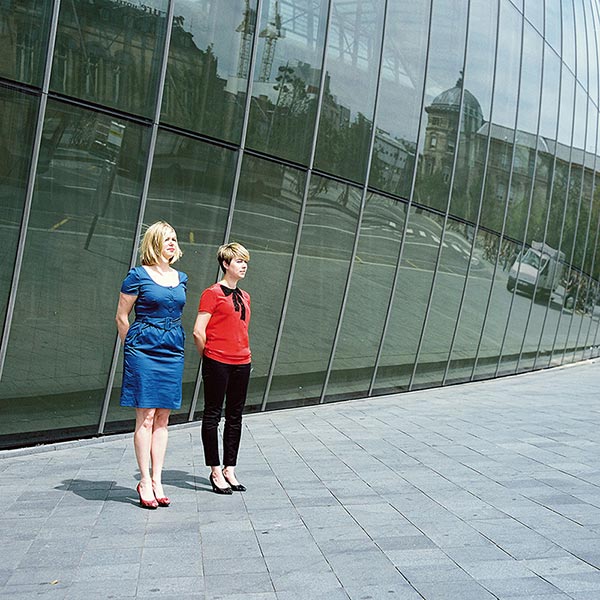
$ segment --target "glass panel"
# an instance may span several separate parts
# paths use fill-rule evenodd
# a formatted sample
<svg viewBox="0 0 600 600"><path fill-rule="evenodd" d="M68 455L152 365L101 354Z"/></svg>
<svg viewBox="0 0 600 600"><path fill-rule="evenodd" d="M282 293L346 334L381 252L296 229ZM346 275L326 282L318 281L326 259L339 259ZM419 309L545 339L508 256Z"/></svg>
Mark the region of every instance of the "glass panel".
<svg viewBox="0 0 600 600"><path fill-rule="evenodd" d="M419 359L412 388L431 387L442 383L447 363L461 301L474 233L474 227L452 220L448 220L443 238L439 264L435 280L435 285L430 304L428 319L425 325Z"/></svg>
<svg viewBox="0 0 600 600"><path fill-rule="evenodd" d="M480 338L485 316L487 304L494 275L498 242L497 236L489 232L479 230L473 242L473 249L469 267L469 273L464 294L464 301L456 328L446 379L446 383L452 383L469 380L472 375L473 368L480 342ZM507 257L501 262L501 268L508 264L510 257L507 247L503 257Z"/></svg>
<svg viewBox="0 0 600 600"><path fill-rule="evenodd" d="M542 35L544 35L544 3L537 0L525 0L525 16L537 30Z"/></svg>
<svg viewBox="0 0 600 600"><path fill-rule="evenodd" d="M123 120L49 100L46 113L41 151L18 293L0 394L4 408L15 418L2 421L2 428L11 428L10 433L52 431L52 439L96 430L116 335L113 324L120 285L129 264L148 148L149 130Z"/></svg>
<svg viewBox="0 0 600 600"><path fill-rule="evenodd" d="M240 138L247 88L247 84L256 16L256 0L229 0L225 2L214 0L175 0L173 24L161 114L161 121L222 139L237 142Z"/></svg>
<svg viewBox="0 0 600 600"><path fill-rule="evenodd" d="M8 3L4 2L0 4L0 45L2 52L0 59L0 76L41 87L43 80L50 24L52 15L53 2L46 0L14 0Z"/></svg>
<svg viewBox="0 0 600 600"><path fill-rule="evenodd" d="M4 323L19 236L20 227L25 199L37 113L38 101L37 97L12 90L0 85L0 154L2 158L0 165L0 219L4 249L0 254L0 323Z"/></svg>
<svg viewBox="0 0 600 600"><path fill-rule="evenodd" d="M268 401L269 408L277 408L289 403L315 402L320 397L338 318L354 240L361 196L360 189L321 177L312 176L298 254L281 341Z"/></svg>
<svg viewBox="0 0 600 600"><path fill-rule="evenodd" d="M581 229L581 206L583 186L583 172L586 124L587 120L587 100L580 86L575 84L575 107L572 136L572 147L570 153L570 166L567 190L567 199L561 227L561 243L560 250L564 253L566 265L565 278L566 283L563 301L563 310L560 314L552 358L561 357L565 348L569 331L569 325L573 312L576 308L578 292L580 285L580 272L575 262L576 248L579 241L583 242L585 234Z"/></svg>
<svg viewBox="0 0 600 600"><path fill-rule="evenodd" d="M558 223L562 223L569 170L568 162L560 157L563 148L559 145L557 151L557 157L553 172L552 195L550 206L549 228L546 242L549 247L555 249L557 254L557 269L552 278L555 282L553 289L544 303L544 312L539 342L538 354L533 364L533 368L543 368L548 366L552 350L564 300L565 287L567 283L566 277L568 270L564 254L561 249L560 242L560 227ZM559 114L563 117L562 110Z"/></svg>
<svg viewBox="0 0 600 600"><path fill-rule="evenodd" d="M383 24L384 0L361 0L357 2L348 2L344 0L332 0L332 14L326 59L327 74L323 96L323 105L320 120L315 164L320 169L361 183L365 178L371 132L375 89L378 72Z"/></svg>
<svg viewBox="0 0 600 600"><path fill-rule="evenodd" d="M482 207L481 220L482 226L498 232L502 230L508 194L518 96L521 49L521 17L510 4L504 1L501 5L496 78L494 89L494 112L491 123L484 125L480 134L491 136L486 184Z"/></svg>
<svg viewBox="0 0 600 600"><path fill-rule="evenodd" d="M561 3L562 29L562 48L561 55L563 60L574 74L576 71L576 48L575 25L575 17L572 0Z"/></svg>
<svg viewBox="0 0 600 600"><path fill-rule="evenodd" d="M474 221L478 218L484 164L487 147L487 136L480 133L484 122L484 111L489 116L494 62L497 15L488 2L476 1L470 4L469 29L463 111L463 121L458 142L458 155L449 212ZM440 261L420 354L413 387L441 385L443 379L461 305L474 235L473 227L449 219L440 255ZM480 99L484 101L485 110L480 103Z"/></svg>
<svg viewBox="0 0 600 600"><path fill-rule="evenodd" d="M459 140L458 155L451 206L451 213L473 222L477 221L479 210L487 147L493 84L497 20L496 3L490 4L488 0L471 0L470 7L468 44L464 81L465 85L463 115L464 120Z"/></svg>
<svg viewBox="0 0 600 600"><path fill-rule="evenodd" d="M585 4L586 22L588 46L588 64L589 84L588 91L593 98L598 98L599 66L598 33L596 29L596 23L595 12L593 4L593 0L586 0Z"/></svg>
<svg viewBox="0 0 600 600"><path fill-rule="evenodd" d="M576 74L578 81L588 90L588 62L589 58L588 49L588 45L591 45L591 41L587 39L587 33L584 12L583 0L573 0L575 15L576 54L577 73Z"/></svg>
<svg viewBox="0 0 600 600"><path fill-rule="evenodd" d="M429 57L426 80L425 103L421 134L419 142L420 166L417 172L417 178L414 201L445 212L450 189L450 182L456 149L459 123L461 98L463 94L463 65L467 18L467 1L444 0L433 3ZM478 100L464 92L463 112L465 132L472 132L477 130L482 121L481 109Z"/></svg>
<svg viewBox="0 0 600 600"><path fill-rule="evenodd" d="M561 64L559 58L549 47L545 45L545 53L540 116L540 136L538 140L536 171L527 239L528 244L533 245L537 243L547 244L549 221L550 201L553 183L555 142L558 124L558 114ZM535 294L534 301L530 304L520 356L518 371L525 371L533 368L548 306L553 293L559 284L559 277L550 278L547 276L543 279L537 279L534 283Z"/></svg>
<svg viewBox="0 0 600 600"><path fill-rule="evenodd" d="M492 95L496 46L496 29L498 16L495 2L493 8L487 0L475 0L470 3L469 31L465 80L465 87L480 104L484 123L477 132L467 135L462 132L451 208L451 212L475 223L480 219L480 206L483 196L485 169L488 150L489 123L491 119ZM468 226L463 226L461 237L467 237L467 246L472 246L472 250L460 245L466 252L465 261L469 269L460 312L455 318L451 354L446 377L453 381L461 381L470 377L483 318L492 271L489 261L482 255L488 243L488 236L480 231L476 235ZM434 330L428 327L430 337L434 335ZM441 296L436 289L436 297Z"/></svg>
<svg viewBox="0 0 600 600"><path fill-rule="evenodd" d="M314 129L314 122L319 91L326 19L328 3L323 0L266 0L262 5L257 58L248 133L247 145L262 151L301 163L308 162Z"/></svg>
<svg viewBox="0 0 600 600"><path fill-rule="evenodd" d="M411 208L404 231L405 239L399 275L393 298L393 309L386 333L383 346L374 389L374 393L378 394L406 390L409 385L422 327L424 313L429 296L441 234L443 218L420 208Z"/></svg>
<svg viewBox="0 0 600 600"><path fill-rule="evenodd" d="M369 185L405 198L409 197L415 163L415 159L426 57L429 19L429 3L409 3L404 0L392 0L388 4L377 114L377 123Z"/></svg>
<svg viewBox="0 0 600 600"><path fill-rule="evenodd" d="M351 281L331 373L327 389L327 401L367 395L389 303L392 284L404 227L406 204L369 192L361 225L356 258L354 263ZM365 294L368 294L368 310L365 310Z"/></svg>
<svg viewBox="0 0 600 600"><path fill-rule="evenodd" d="M509 2L501 2L498 62L499 68L496 75L494 105L494 122L491 126L490 154L488 160L488 173L481 217L482 225L502 234L511 206L511 173L516 154L515 150L518 94L521 81L519 72L522 48L521 29L522 17ZM503 268L507 269L521 248L509 240L490 236L488 254L494 265L494 279L486 304L485 324L481 334L479 353L474 371L474 378L492 377L496 369L512 297L507 291L508 274ZM538 89L535 95L536 102L540 95Z"/></svg>
<svg viewBox="0 0 600 600"><path fill-rule="evenodd" d="M530 240L529 222L534 202L533 187L537 174L537 154L540 122L539 113L542 90L542 78L543 42L541 37L529 24L525 23L523 43L523 61L521 71L517 126L517 133L515 140L506 225L506 235L519 241L519 252L522 254ZM510 299L508 319L501 347L502 357L500 361L498 374L508 374L516 370L523 341L523 336L530 311L535 284L530 288L536 267L516 262L508 272L509 282L513 276L519 281L524 279L525 288L515 287L516 291ZM526 299L520 295L521 291L525 292Z"/></svg>
<svg viewBox="0 0 600 600"><path fill-rule="evenodd" d="M126 2L115 0L96 1L72 0L61 4L51 80L51 90L137 114L153 117L161 59L165 42L167 0L133 0Z"/></svg>
<svg viewBox="0 0 600 600"><path fill-rule="evenodd" d="M561 25L562 21L561 12L561 0L545 0L545 39L553 48L559 55L561 51Z"/></svg>
<svg viewBox="0 0 600 600"><path fill-rule="evenodd" d="M298 225L303 192L305 185L305 174L300 171L250 157L245 155L236 202L230 239L241 241L251 252L250 270L242 286L250 293L252 301L251 345L253 365L248 393L247 410L257 410L262 403L278 327Z"/></svg>
<svg viewBox="0 0 600 600"><path fill-rule="evenodd" d="M565 291L568 284L569 271L567 261L567 254L563 240L564 229L568 208L574 202L571 187L571 169L570 162L572 158L571 145L574 127L575 80L569 71L563 66L562 75L561 96L559 112L558 141L556 148L556 157L550 213L550 226L548 232L547 243L559 251L562 263L560 282L553 297L553 302L549 305L544 325L540 347L540 356L536 359L535 367L539 368L549 366L552 352L557 339L564 339L564 331L558 329L562 319L560 310L565 300Z"/></svg>
<svg viewBox="0 0 600 600"><path fill-rule="evenodd" d="M183 326L186 333L185 362L183 381L183 400L181 410L173 412L171 422L179 422L187 420L200 360L193 341L192 332L202 291L216 280L218 269L216 254L218 246L223 243L223 237L228 215L236 157L234 152L166 131L159 130L158 134L144 219L144 223L148 225L159 220L166 220L175 228L183 257L175 264L175 268L188 274L187 301L183 316ZM119 401L122 371L122 359L120 359L111 398L107 430L124 429L124 419L131 419L131 413L120 408ZM123 278L127 271L126 267L120 274Z"/></svg>
<svg viewBox="0 0 600 600"><path fill-rule="evenodd" d="M524 30L523 49L523 61L521 69L520 88L518 107L517 132L514 145L514 155L512 159L512 170L510 182L509 204L507 214L505 230L506 235L518 240L523 240L527 232L526 228L528 217L531 207L531 198L536 156L542 73L541 72L543 45L542 39L527 23Z"/></svg>

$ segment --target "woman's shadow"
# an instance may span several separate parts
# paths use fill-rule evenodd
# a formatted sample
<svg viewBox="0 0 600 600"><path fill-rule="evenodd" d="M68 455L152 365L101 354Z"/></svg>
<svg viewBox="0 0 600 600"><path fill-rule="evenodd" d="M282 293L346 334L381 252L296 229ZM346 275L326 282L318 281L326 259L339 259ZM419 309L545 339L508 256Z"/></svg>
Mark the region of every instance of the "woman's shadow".
<svg viewBox="0 0 600 600"><path fill-rule="evenodd" d="M135 486L131 488L117 485L115 481L103 480L66 479L54 489L71 492L88 501L98 501L102 502L109 501L131 504L139 504L139 499ZM208 479L204 477L199 477L180 470L164 470L162 478L163 484L184 489L207 491L211 489Z"/></svg>

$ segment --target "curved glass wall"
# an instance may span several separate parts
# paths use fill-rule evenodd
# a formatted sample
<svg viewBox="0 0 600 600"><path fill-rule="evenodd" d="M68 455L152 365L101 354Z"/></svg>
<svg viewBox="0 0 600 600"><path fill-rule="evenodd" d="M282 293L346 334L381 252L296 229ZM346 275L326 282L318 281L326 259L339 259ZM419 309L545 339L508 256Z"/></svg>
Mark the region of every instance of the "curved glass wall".
<svg viewBox="0 0 600 600"><path fill-rule="evenodd" d="M241 241L253 255L244 285L254 299L251 331L253 366L247 408L248 412L340 400L481 379L551 367L600 355L600 225L599 90L600 4L597 0L528 2L509 0L233 0L225 3L212 0L14 0L0 10L0 147L0 222L6 242L0 269L0 448L130 430L133 414L118 406L122 361L114 320L120 282L137 257L138 233L149 223L164 218L176 228L184 255L178 266L190 276L184 326L188 333L182 409L172 416L175 423L202 418L199 361L190 335L201 291L217 279L216 248L226 240Z"/></svg>

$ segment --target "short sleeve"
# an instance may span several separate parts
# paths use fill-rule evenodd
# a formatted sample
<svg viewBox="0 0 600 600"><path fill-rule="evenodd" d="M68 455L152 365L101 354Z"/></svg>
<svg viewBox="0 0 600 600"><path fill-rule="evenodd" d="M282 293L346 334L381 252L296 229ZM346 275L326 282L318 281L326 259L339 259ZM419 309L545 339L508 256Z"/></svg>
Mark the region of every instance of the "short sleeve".
<svg viewBox="0 0 600 600"><path fill-rule="evenodd" d="M187 274L183 272L179 272L179 274L180 284L183 285L184 289L187 291L188 276Z"/></svg>
<svg viewBox="0 0 600 600"><path fill-rule="evenodd" d="M200 300L198 312L203 312L213 314L215 310L217 302L217 296L214 290L208 287L202 294Z"/></svg>
<svg viewBox="0 0 600 600"><path fill-rule="evenodd" d="M136 268L132 268L128 273L122 284L121 289L121 293L128 295L137 296L139 295L140 283L140 278Z"/></svg>

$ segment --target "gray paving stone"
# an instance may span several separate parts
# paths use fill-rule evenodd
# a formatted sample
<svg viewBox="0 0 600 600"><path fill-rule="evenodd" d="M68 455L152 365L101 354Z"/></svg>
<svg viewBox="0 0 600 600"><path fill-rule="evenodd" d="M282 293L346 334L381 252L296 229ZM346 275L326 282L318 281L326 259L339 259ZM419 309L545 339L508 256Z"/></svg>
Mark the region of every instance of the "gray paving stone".
<svg viewBox="0 0 600 600"><path fill-rule="evenodd" d="M0 521L0 539L5 557L0 572L0 596L10 598L132 598L254 600L378 600L382 599L469 600L596 600L600 595L600 468L600 418L594 398L600 382L598 361L548 372L401 395L247 416L239 472L249 492L225 498L211 493L203 463L198 425L173 427L163 481L173 504L168 510L142 511L137 507L135 459L130 436L56 445L15 454L0 452L0 484L5 502Z"/></svg>
<svg viewBox="0 0 600 600"><path fill-rule="evenodd" d="M233 578L225 578L221 575L207 575L204 579L206 595L241 594L246 592L253 593L274 592L273 584L268 573L239 573Z"/></svg>

